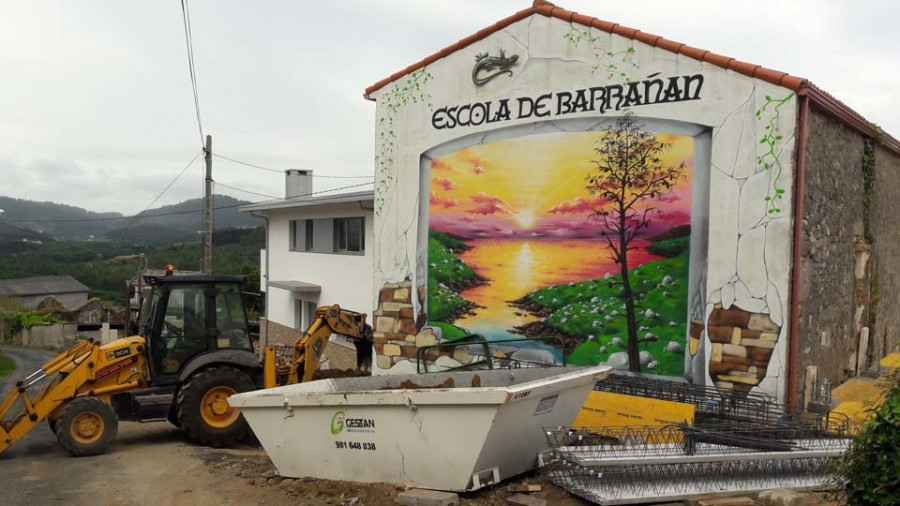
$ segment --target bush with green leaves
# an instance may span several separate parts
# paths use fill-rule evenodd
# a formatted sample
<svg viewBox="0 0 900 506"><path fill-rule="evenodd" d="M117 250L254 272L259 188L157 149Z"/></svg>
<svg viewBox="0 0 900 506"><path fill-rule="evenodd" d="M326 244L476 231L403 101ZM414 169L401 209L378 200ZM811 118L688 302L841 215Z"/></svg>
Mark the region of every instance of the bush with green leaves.
<svg viewBox="0 0 900 506"><path fill-rule="evenodd" d="M29 310L8 314L4 316L7 331L3 338L5 342L10 342L15 334L24 329L29 329L36 325L46 325L55 323L55 319L50 314Z"/></svg>
<svg viewBox="0 0 900 506"><path fill-rule="evenodd" d="M842 491L847 502L853 505L893 505L900 504L900 371L896 371L889 379L890 386L884 402L874 413L873 418L868 421L860 433L854 438L848 451L844 454L839 462L836 475L838 488Z"/></svg>

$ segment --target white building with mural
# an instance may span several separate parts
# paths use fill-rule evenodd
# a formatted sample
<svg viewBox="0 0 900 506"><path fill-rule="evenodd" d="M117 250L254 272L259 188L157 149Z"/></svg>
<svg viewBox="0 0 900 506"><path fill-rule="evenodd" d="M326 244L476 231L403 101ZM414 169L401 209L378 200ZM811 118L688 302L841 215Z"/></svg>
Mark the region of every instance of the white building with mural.
<svg viewBox="0 0 900 506"><path fill-rule="evenodd" d="M266 293L269 334L276 343L291 344L299 331L308 328L317 306L339 304L348 309L364 312L371 312L373 225L373 191L365 191L312 197L312 171L289 170L286 176L286 195L284 199L242 206L241 210L267 219L267 249L260 251L261 287Z"/></svg>
<svg viewBox="0 0 900 506"><path fill-rule="evenodd" d="M815 294L803 290L797 263L803 263L803 232L804 167L817 156L819 117L859 138L852 159L863 166L863 148L873 145L880 164L898 164L899 143L805 80L539 2L369 87L365 95L377 103L373 241L374 277L369 304L375 304L376 372L415 372L418 348L476 333L491 341L541 337L544 341L498 345L499 359L584 364L608 362L624 369L676 377L736 392L760 391L789 402L797 397L804 367L820 362L801 346L800 307ZM841 357L851 348L873 360L898 343L886 336L878 351L859 349L859 329L873 324L857 318L828 356ZM426 363L465 364L474 356L461 347L426 354ZM283 293L272 306L277 315L296 296ZM840 255L855 255L854 233L849 232ZM288 233L281 227L275 249L286 250ZM883 269L900 271L885 254ZM802 334L819 335L812 327Z"/></svg>

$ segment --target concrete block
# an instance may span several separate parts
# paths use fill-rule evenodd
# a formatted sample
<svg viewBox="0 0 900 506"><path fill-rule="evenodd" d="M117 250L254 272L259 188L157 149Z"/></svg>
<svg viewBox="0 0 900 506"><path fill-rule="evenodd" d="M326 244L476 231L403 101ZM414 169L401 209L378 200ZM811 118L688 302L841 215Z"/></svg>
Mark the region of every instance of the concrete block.
<svg viewBox="0 0 900 506"><path fill-rule="evenodd" d="M756 501L749 497L726 497L724 498L702 499L697 502L698 506L756 506Z"/></svg>
<svg viewBox="0 0 900 506"><path fill-rule="evenodd" d="M814 498L811 494L787 489L777 489L765 491L759 494L758 499L760 504L770 506L811 506L814 504L821 504L820 498Z"/></svg>
<svg viewBox="0 0 900 506"><path fill-rule="evenodd" d="M459 498L457 494L449 492L420 489L411 489L399 494L396 498L396 502L403 506L450 506L459 504Z"/></svg>
<svg viewBox="0 0 900 506"><path fill-rule="evenodd" d="M506 503L519 506L547 506L547 501L539 497L518 493L506 498Z"/></svg>
<svg viewBox="0 0 900 506"><path fill-rule="evenodd" d="M718 499L704 499L697 502L697 506L754 506L757 502L748 497L723 497Z"/></svg>

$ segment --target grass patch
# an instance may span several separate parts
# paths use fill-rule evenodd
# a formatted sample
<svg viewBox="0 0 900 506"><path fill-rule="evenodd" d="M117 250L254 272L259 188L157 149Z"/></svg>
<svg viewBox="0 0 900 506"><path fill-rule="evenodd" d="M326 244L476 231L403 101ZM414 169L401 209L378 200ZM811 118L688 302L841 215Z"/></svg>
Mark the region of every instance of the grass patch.
<svg viewBox="0 0 900 506"><path fill-rule="evenodd" d="M442 339L448 341L455 341L470 334L459 327L449 323L437 321L435 322L429 322L428 325L433 327L440 328L441 330Z"/></svg>
<svg viewBox="0 0 900 506"><path fill-rule="evenodd" d="M429 231L428 254L429 265L428 276L428 321L433 322L449 322L470 309L473 304L459 295L458 292L467 287L476 285L482 281L476 273L458 257L458 253L465 249L465 245L462 240L439 232Z"/></svg>
<svg viewBox="0 0 900 506"><path fill-rule="evenodd" d="M15 363L12 358L2 354L0 354L0 377L3 377L13 372L16 368Z"/></svg>
<svg viewBox="0 0 900 506"><path fill-rule="evenodd" d="M608 278L550 286L528 294L528 301L554 311L544 320L545 324L566 334L584 339L567 358L568 363L582 365L604 363L613 352L627 351L627 326L624 303L621 299L621 275ZM650 262L630 270L629 276L633 289L639 298L636 304L638 337L643 338L650 332L659 340L640 344L640 351L649 351L658 365L653 370L643 366L641 371L665 375L681 375L684 370L684 354L687 320L685 305L688 281L688 250L683 250L674 258ZM682 351L666 351L670 341L678 343ZM615 338L621 339L621 345L611 344ZM653 315L646 315L648 309L652 310Z"/></svg>

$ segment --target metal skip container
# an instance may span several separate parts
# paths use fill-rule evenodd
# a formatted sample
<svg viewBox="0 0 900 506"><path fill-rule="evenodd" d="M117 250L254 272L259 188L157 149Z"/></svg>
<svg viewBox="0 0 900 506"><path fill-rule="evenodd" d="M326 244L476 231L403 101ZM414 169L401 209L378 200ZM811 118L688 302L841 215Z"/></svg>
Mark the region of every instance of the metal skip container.
<svg viewBox="0 0 900 506"><path fill-rule="evenodd" d="M228 403L239 408L282 476L365 482L401 483L415 487L454 491L475 490L534 468L537 454L547 446L542 427L571 425L596 382L607 378L609 366L589 367L534 368L329 379L233 395Z"/></svg>

